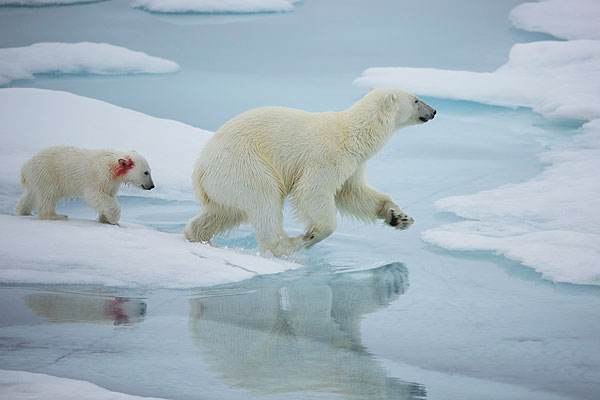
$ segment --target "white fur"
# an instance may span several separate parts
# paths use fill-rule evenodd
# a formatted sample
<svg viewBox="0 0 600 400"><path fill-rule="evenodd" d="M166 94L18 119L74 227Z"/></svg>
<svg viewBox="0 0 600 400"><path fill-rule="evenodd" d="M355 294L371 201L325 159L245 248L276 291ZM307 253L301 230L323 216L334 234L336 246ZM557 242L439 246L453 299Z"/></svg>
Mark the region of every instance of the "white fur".
<svg viewBox="0 0 600 400"><path fill-rule="evenodd" d="M427 120L433 118L434 110L410 94L395 90L374 90L347 110L340 112L311 113L290 108L268 107L248 111L234 118L221 127L201 152L193 174L193 183L198 198L204 206L202 212L188 223L184 233L190 241L208 241L217 233L231 229L246 220L253 225L262 250L271 252L275 255L287 255L304 246L308 247L328 237L336 229L336 209L365 220L381 219L398 228L407 228L413 221L401 211L389 196L378 192L367 185L365 178L365 164L386 142L395 130L410 125L420 123L419 117ZM282 210L284 201L289 195L297 217L306 227L306 235L290 238L284 231Z"/></svg>
<svg viewBox="0 0 600 400"><path fill-rule="evenodd" d="M21 171L21 182L24 192L16 207L16 215L30 215L36 207L39 219L65 219L66 216L56 214L55 209L59 199L70 197L82 197L92 207L98 211L99 221L104 223L117 224L120 217L120 207L115 198L121 183L133 184L149 190L154 187L147 161L140 155L135 152L126 153L107 150L91 150L65 146L57 146L44 149L24 164ZM134 166L123 176L115 176L114 172L120 161L129 159L134 162Z"/></svg>

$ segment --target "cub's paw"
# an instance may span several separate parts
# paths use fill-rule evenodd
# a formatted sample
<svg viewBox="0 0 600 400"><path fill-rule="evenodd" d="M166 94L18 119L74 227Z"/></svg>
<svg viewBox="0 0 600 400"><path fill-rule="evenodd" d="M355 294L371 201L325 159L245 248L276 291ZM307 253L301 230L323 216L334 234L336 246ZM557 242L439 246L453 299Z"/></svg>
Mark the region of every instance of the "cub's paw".
<svg viewBox="0 0 600 400"><path fill-rule="evenodd" d="M403 230L408 228L414 223L414 219L410 217L398 209L390 208L387 212L385 223L397 229Z"/></svg>
<svg viewBox="0 0 600 400"><path fill-rule="evenodd" d="M113 217L111 216L110 218L103 214L100 214L98 218L98 222L105 224L116 225L118 225L118 218Z"/></svg>

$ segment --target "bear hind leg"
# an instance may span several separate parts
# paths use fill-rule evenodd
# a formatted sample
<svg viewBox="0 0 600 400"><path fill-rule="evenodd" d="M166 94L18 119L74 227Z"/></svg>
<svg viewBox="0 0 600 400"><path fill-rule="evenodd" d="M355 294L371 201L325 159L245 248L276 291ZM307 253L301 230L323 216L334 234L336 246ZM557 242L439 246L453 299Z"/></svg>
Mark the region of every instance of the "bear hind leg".
<svg viewBox="0 0 600 400"><path fill-rule="evenodd" d="M207 204L204 208L198 215L188 222L184 230L184 235L186 239L192 242L199 242L208 243L215 235L235 228L245 219L244 215L241 211L228 207L220 206L212 204Z"/></svg>

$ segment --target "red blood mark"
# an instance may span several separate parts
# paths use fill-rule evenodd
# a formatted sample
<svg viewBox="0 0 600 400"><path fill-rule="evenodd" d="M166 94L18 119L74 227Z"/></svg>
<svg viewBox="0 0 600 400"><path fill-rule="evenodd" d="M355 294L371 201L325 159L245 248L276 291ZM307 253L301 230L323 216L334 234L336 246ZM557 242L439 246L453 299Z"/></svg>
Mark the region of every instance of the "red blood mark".
<svg viewBox="0 0 600 400"><path fill-rule="evenodd" d="M122 306L123 306L126 301L121 298L116 298L108 302L106 309L106 314L113 319L115 324L127 323L129 322L129 318Z"/></svg>
<svg viewBox="0 0 600 400"><path fill-rule="evenodd" d="M134 164L133 160L128 157L127 158L123 158L119 159L116 165L112 167L113 173L114 177L120 177L125 175L133 168L135 164Z"/></svg>

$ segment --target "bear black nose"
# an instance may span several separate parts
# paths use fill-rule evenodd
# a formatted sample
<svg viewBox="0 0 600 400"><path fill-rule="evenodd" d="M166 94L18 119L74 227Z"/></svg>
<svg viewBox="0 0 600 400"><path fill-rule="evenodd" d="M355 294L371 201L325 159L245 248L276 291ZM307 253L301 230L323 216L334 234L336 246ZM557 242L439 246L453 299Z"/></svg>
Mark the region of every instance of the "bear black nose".
<svg viewBox="0 0 600 400"><path fill-rule="evenodd" d="M147 190L150 190L156 187L155 186L154 184L151 184L148 188Z"/></svg>
<svg viewBox="0 0 600 400"><path fill-rule="evenodd" d="M437 112L436 110L433 110L433 115L435 116Z"/></svg>

